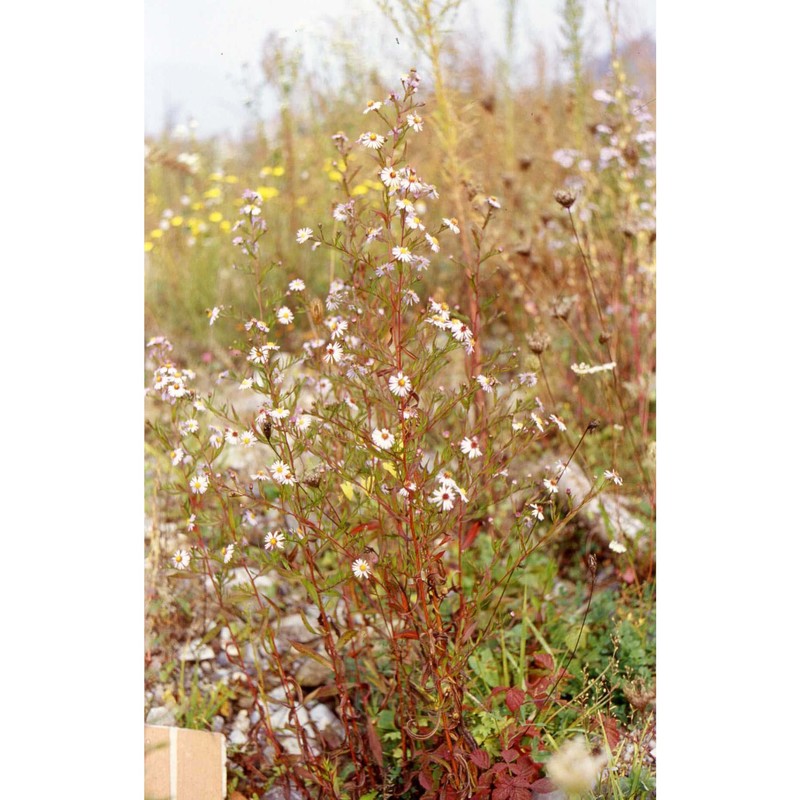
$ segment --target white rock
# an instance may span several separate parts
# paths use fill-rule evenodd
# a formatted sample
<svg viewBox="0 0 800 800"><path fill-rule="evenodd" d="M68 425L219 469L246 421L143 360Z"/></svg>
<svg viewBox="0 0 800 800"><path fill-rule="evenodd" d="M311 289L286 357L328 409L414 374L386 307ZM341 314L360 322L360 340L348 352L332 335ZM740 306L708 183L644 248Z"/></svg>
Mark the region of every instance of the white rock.
<svg viewBox="0 0 800 800"><path fill-rule="evenodd" d="M152 708L147 715L146 719L146 723L150 725L167 726L174 726L176 723L174 711L166 706L157 706Z"/></svg>
<svg viewBox="0 0 800 800"><path fill-rule="evenodd" d="M209 646L203 644L201 639L196 639L186 645L182 649L179 656L181 661L198 661L213 660L215 657L215 651Z"/></svg>
<svg viewBox="0 0 800 800"><path fill-rule="evenodd" d="M233 729L227 739L228 743L232 745L242 745L246 744L248 740L247 735L238 729Z"/></svg>

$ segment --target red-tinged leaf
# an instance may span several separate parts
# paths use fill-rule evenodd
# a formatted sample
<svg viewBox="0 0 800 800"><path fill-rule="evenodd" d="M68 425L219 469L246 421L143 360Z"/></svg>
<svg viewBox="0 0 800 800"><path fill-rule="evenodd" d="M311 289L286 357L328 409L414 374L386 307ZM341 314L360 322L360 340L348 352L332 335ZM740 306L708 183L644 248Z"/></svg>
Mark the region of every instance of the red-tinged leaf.
<svg viewBox="0 0 800 800"><path fill-rule="evenodd" d="M534 763L528 755L523 755L517 762L509 766L510 771L520 778L523 778L529 781L533 781L538 777L539 771L538 765Z"/></svg>
<svg viewBox="0 0 800 800"><path fill-rule="evenodd" d="M480 521L474 521L469 528L462 540L462 549L467 549L473 544L480 530L481 525Z"/></svg>
<svg viewBox="0 0 800 800"><path fill-rule="evenodd" d="M383 753L379 737L372 721L367 714L366 716L366 724L368 743L374 759L382 769L384 765L384 760Z"/></svg>
<svg viewBox="0 0 800 800"><path fill-rule="evenodd" d="M554 661L552 656L547 653L539 652L534 655L533 660L536 667L549 671L552 671L554 667Z"/></svg>
<svg viewBox="0 0 800 800"><path fill-rule="evenodd" d="M469 642L478 624L474 621L471 621L464 629L461 636L461 642L464 643Z"/></svg>
<svg viewBox="0 0 800 800"><path fill-rule="evenodd" d="M428 770L424 770L419 773L418 778L421 785L425 790L429 791L433 789L434 784L431 775L426 771Z"/></svg>
<svg viewBox="0 0 800 800"><path fill-rule="evenodd" d="M489 755L484 749L477 748L470 754L470 759L475 766L482 770L487 770L490 766L490 759Z"/></svg>
<svg viewBox="0 0 800 800"><path fill-rule="evenodd" d="M631 566L629 565L626 569L621 576L622 580L628 584L632 584L636 580L636 576L635 572Z"/></svg>
<svg viewBox="0 0 800 800"><path fill-rule="evenodd" d="M334 668L330 660L315 651L311 648L299 642L293 640L289 640L290 644L299 652L311 658L334 672Z"/></svg>
<svg viewBox="0 0 800 800"><path fill-rule="evenodd" d="M621 737L618 727L617 722L614 718L604 715L601 716L601 721L609 746L612 751L616 749L620 741Z"/></svg>
<svg viewBox="0 0 800 800"><path fill-rule="evenodd" d="M524 702L526 695L520 688L515 687L508 690L505 695L505 702L508 708L512 713L516 713Z"/></svg>
<svg viewBox="0 0 800 800"><path fill-rule="evenodd" d="M364 530L376 530L378 527L378 523L375 521L370 521L372 522L363 523L354 527L350 530L350 534L354 535Z"/></svg>
<svg viewBox="0 0 800 800"><path fill-rule="evenodd" d="M400 639L413 640L419 640L419 636L417 632L413 631L404 631L393 635L395 636L392 637L396 640Z"/></svg>
<svg viewBox="0 0 800 800"><path fill-rule="evenodd" d="M510 763L516 760L519 756L519 752L515 749L506 749L501 752L501 756L505 762Z"/></svg>

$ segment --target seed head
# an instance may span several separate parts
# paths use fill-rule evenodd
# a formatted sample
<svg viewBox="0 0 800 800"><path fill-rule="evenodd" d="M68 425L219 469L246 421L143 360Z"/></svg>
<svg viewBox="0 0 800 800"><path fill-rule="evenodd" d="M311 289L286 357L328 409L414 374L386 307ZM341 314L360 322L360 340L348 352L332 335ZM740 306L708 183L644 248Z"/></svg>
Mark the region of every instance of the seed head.
<svg viewBox="0 0 800 800"><path fill-rule="evenodd" d="M576 197L573 191L565 189L557 189L554 193L554 198L563 208L568 209L574 204Z"/></svg>
<svg viewBox="0 0 800 800"><path fill-rule="evenodd" d="M533 353L537 355L540 355L549 347L550 341L549 337L545 335L539 335L533 336L527 335L526 338L529 345Z"/></svg>
<svg viewBox="0 0 800 800"><path fill-rule="evenodd" d="M324 317L324 307L322 301L318 298L314 297L310 304L309 311L312 321L316 324L321 324Z"/></svg>
<svg viewBox="0 0 800 800"><path fill-rule="evenodd" d="M610 340L612 336L612 331L605 329L601 331L598 337L598 341L602 344L606 344Z"/></svg>

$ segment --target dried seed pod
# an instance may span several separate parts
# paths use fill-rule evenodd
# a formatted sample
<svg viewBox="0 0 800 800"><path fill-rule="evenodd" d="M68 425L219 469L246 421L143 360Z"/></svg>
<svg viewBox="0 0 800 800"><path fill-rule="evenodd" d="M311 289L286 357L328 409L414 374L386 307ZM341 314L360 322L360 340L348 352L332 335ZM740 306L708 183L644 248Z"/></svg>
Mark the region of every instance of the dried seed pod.
<svg viewBox="0 0 800 800"><path fill-rule="evenodd" d="M551 305L550 313L554 318L559 319L567 320L567 319L572 308L576 301L576 296L564 296L559 298L554 299Z"/></svg>
<svg viewBox="0 0 800 800"><path fill-rule="evenodd" d="M312 299L309 308L309 313L314 324L321 324L324 317L324 307L322 301L316 297Z"/></svg>
<svg viewBox="0 0 800 800"><path fill-rule="evenodd" d="M554 198L560 205L566 209L569 209L574 204L576 197L573 191L566 189L557 189L554 193Z"/></svg>
<svg viewBox="0 0 800 800"><path fill-rule="evenodd" d="M550 336L538 334L534 336L526 335L527 342L533 353L540 355L549 347L550 341Z"/></svg>

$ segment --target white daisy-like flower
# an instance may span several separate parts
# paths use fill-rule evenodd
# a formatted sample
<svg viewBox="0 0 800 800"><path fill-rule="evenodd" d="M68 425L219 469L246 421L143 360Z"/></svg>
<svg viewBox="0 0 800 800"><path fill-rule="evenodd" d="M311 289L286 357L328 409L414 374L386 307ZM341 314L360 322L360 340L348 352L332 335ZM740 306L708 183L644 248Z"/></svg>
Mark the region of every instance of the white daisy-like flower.
<svg viewBox="0 0 800 800"><path fill-rule="evenodd" d="M289 325L293 321L294 317L293 312L287 307L283 305L276 313L277 321L281 324L285 325Z"/></svg>
<svg viewBox="0 0 800 800"><path fill-rule="evenodd" d="M565 432L567 428L563 421L560 418L553 414L552 413L549 417L550 420L556 424L560 431Z"/></svg>
<svg viewBox="0 0 800 800"><path fill-rule="evenodd" d="M410 380L402 371L389 378L389 385L390 391L395 395L401 397L407 397L412 391L412 385Z"/></svg>
<svg viewBox="0 0 800 800"><path fill-rule="evenodd" d="M339 338L343 337L348 328L348 322L340 318L330 318L324 322L331 334L331 338L335 340Z"/></svg>
<svg viewBox="0 0 800 800"><path fill-rule="evenodd" d="M288 287L289 291L294 292L299 292L303 291L306 287L304 281L300 279L295 279L290 282Z"/></svg>
<svg viewBox="0 0 800 800"><path fill-rule="evenodd" d="M279 532L270 532L265 535L264 544L266 550L269 551L273 549L284 549L285 543L285 537L283 533Z"/></svg>
<svg viewBox="0 0 800 800"><path fill-rule="evenodd" d="M494 196L490 196L486 198L487 204L493 208L500 209L501 205L498 199Z"/></svg>
<svg viewBox="0 0 800 800"><path fill-rule="evenodd" d="M239 386L239 390L248 390L252 388L254 382L253 378L248 377L248 378L243 379Z"/></svg>
<svg viewBox="0 0 800 800"><path fill-rule="evenodd" d="M228 564L231 560L233 556L235 548L235 544L231 543L226 546L222 551L223 559L223 564Z"/></svg>
<svg viewBox="0 0 800 800"><path fill-rule="evenodd" d="M250 473L250 480L258 482L262 482L267 480L269 476L267 472L264 468L260 468L254 473Z"/></svg>
<svg viewBox="0 0 800 800"><path fill-rule="evenodd" d="M279 460L272 465L270 469L274 480L281 485L294 484L295 482L291 469L287 464Z"/></svg>
<svg viewBox="0 0 800 800"><path fill-rule="evenodd" d="M433 236L428 233L425 233L425 238L428 243L430 247L432 252L437 253L440 251L440 247L439 242L437 237Z"/></svg>
<svg viewBox="0 0 800 800"><path fill-rule="evenodd" d="M404 214L412 214L416 212L416 210L413 201L407 198L396 199L396 212ZM402 183L402 177L401 180Z"/></svg>
<svg viewBox="0 0 800 800"><path fill-rule="evenodd" d="M460 442L460 448L462 453L468 456L469 459L473 459L482 455L482 452L479 448L479 444L477 438L473 437L472 438L466 437Z"/></svg>
<svg viewBox="0 0 800 800"><path fill-rule="evenodd" d="M382 168L379 174L381 180L390 191L390 193L396 191L400 186L401 174L391 164L387 164L384 168Z"/></svg>
<svg viewBox="0 0 800 800"><path fill-rule="evenodd" d="M386 141L385 137L373 132L367 132L358 137L358 142L368 149L379 149L384 145Z"/></svg>
<svg viewBox="0 0 800 800"><path fill-rule="evenodd" d="M380 449L388 449L392 447L395 441L394 435L387 428L379 429L375 428L371 435L374 445Z"/></svg>
<svg viewBox="0 0 800 800"><path fill-rule="evenodd" d="M197 420L192 418L184 421L179 425L179 432L182 437L192 433L196 433L199 429L199 424Z"/></svg>
<svg viewBox="0 0 800 800"><path fill-rule="evenodd" d="M511 427L513 432L518 432L522 430L523 430L524 426L522 423L518 422L514 422L513 421Z"/></svg>
<svg viewBox="0 0 800 800"><path fill-rule="evenodd" d="M414 170L410 168L406 168L401 179L401 187L416 197L423 189L423 185Z"/></svg>
<svg viewBox="0 0 800 800"><path fill-rule="evenodd" d="M486 391L487 393L491 393L493 390L493 386L496 385L497 381L495 378L491 377L488 378L482 374L475 377L480 386L482 390Z"/></svg>
<svg viewBox="0 0 800 800"><path fill-rule="evenodd" d="M246 509L243 514L243 520L249 525L253 527L258 523L258 517L255 512L251 509Z"/></svg>
<svg viewBox="0 0 800 800"><path fill-rule="evenodd" d="M295 428L300 432L306 432L310 427L313 422L314 418L310 415L306 414L301 414L296 420L294 424Z"/></svg>
<svg viewBox="0 0 800 800"><path fill-rule="evenodd" d="M311 228L306 227L298 230L296 235L296 239L297 243L302 244L309 240L313 236L313 232Z"/></svg>
<svg viewBox="0 0 800 800"><path fill-rule="evenodd" d="M455 493L452 487L443 483L433 493L430 498L431 501L443 511L449 511L454 507L455 497Z"/></svg>
<svg viewBox="0 0 800 800"><path fill-rule="evenodd" d="M557 481L551 478L547 478L542 482L545 488L551 495L559 492L558 488Z"/></svg>
<svg viewBox="0 0 800 800"><path fill-rule="evenodd" d="M240 440L239 436L239 432L234 429L226 428L225 433L225 440L230 444L234 445L238 444Z"/></svg>
<svg viewBox="0 0 800 800"><path fill-rule="evenodd" d="M463 502L467 502L468 498L466 492L460 487L456 483L450 476L448 472L445 471L439 475L440 487L449 488L459 495Z"/></svg>
<svg viewBox="0 0 800 800"><path fill-rule="evenodd" d="M366 560L359 558L352 563L352 570L356 578L367 578L371 575L371 570L370 566Z"/></svg>
<svg viewBox="0 0 800 800"><path fill-rule="evenodd" d="M411 114L407 115L406 121L408 126L416 132L421 132L423 127L424 122L422 118L415 113Z"/></svg>
<svg viewBox="0 0 800 800"><path fill-rule="evenodd" d="M343 350L340 344L336 343L328 343L326 346L326 353L323 360L328 363L339 363L342 358Z"/></svg>
<svg viewBox="0 0 800 800"><path fill-rule="evenodd" d="M381 108L383 105L381 101L370 101L365 108L362 113L367 114L372 111L375 111Z"/></svg>
<svg viewBox="0 0 800 800"><path fill-rule="evenodd" d="M531 419L540 432L544 432L544 427L542 419L537 415L533 411L530 414Z"/></svg>
<svg viewBox="0 0 800 800"><path fill-rule="evenodd" d="M264 333L268 333L270 328L263 322L254 318L252 318L246 322L244 326L247 331L251 330L253 326Z"/></svg>
<svg viewBox="0 0 800 800"><path fill-rule="evenodd" d="M172 564L176 569L183 570L187 568L191 559L189 551L181 550L176 551L172 558Z"/></svg>
<svg viewBox="0 0 800 800"><path fill-rule="evenodd" d="M408 247L402 246L396 246L392 249L392 253L395 259L404 263L410 263L413 257Z"/></svg>
<svg viewBox="0 0 800 800"><path fill-rule="evenodd" d="M276 408L271 409L267 412L273 421L279 422L284 419L288 418L290 415L290 411L281 406Z"/></svg>
<svg viewBox="0 0 800 800"><path fill-rule="evenodd" d="M252 430L244 430L239 436L239 441L242 446L247 447L251 447L257 440L255 435Z"/></svg>
<svg viewBox="0 0 800 800"><path fill-rule="evenodd" d="M260 363L266 365L269 361L271 351L279 348L271 343L268 343L259 347L252 347L248 355L247 360L253 363Z"/></svg>
<svg viewBox="0 0 800 800"><path fill-rule="evenodd" d="M172 465L175 466L179 465L182 461L185 454L184 450L180 447L171 451L169 456L171 460Z"/></svg>
<svg viewBox="0 0 800 800"><path fill-rule="evenodd" d="M532 503L528 505L531 509L531 516L535 519L539 521L544 521L544 507L541 505Z"/></svg>
<svg viewBox="0 0 800 800"><path fill-rule="evenodd" d="M209 445L214 448L219 447L223 444L223 431L215 426L209 426L210 435L209 438Z"/></svg>
<svg viewBox="0 0 800 800"><path fill-rule="evenodd" d="M209 483L208 477L202 473L197 473L190 479L189 484L190 489L193 494L203 494L207 491Z"/></svg>
<svg viewBox="0 0 800 800"><path fill-rule="evenodd" d="M450 320L449 327L455 339L460 342L465 342L472 341L473 335L469 327L464 323L458 320Z"/></svg>
<svg viewBox="0 0 800 800"><path fill-rule="evenodd" d="M187 531L192 532L197 531L196 520L196 515L192 513L186 522L186 527Z"/></svg>
<svg viewBox="0 0 800 800"><path fill-rule="evenodd" d="M219 317L221 309L215 306L214 308L205 310L209 320L209 325L213 325Z"/></svg>
<svg viewBox="0 0 800 800"><path fill-rule="evenodd" d="M615 471L617 470L605 470L603 474L605 478L612 481L617 485L622 485L623 481L620 475Z"/></svg>
<svg viewBox="0 0 800 800"><path fill-rule="evenodd" d="M457 218L443 218L442 221L444 225L450 229L454 233L459 235L460 231Z"/></svg>
<svg viewBox="0 0 800 800"><path fill-rule="evenodd" d="M628 550L625 545L613 539L609 544L609 548L614 552L620 554L624 553Z"/></svg>
<svg viewBox="0 0 800 800"><path fill-rule="evenodd" d="M410 229L415 230L425 230L425 227L420 217L416 215L408 215L406 219L406 224Z"/></svg>

